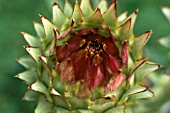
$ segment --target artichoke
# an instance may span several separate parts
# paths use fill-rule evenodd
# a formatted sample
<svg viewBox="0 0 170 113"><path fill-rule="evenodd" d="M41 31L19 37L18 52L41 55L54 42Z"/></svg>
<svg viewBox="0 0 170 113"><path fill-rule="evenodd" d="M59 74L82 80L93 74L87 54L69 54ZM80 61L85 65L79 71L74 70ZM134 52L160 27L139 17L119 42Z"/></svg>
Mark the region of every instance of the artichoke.
<svg viewBox="0 0 170 113"><path fill-rule="evenodd" d="M25 50L30 54L25 56L18 58L18 62L26 68L26 71L18 74L17 77L25 81L29 85L28 89L23 98L25 100L29 101L36 100L38 103L35 113L109 113L116 113L133 112L132 108L137 100L154 96L154 94L148 87L143 85L143 80L145 76L158 69L160 66L143 57L143 48L153 31L148 31L139 36L134 36L133 31L134 26L138 13L138 9L128 16L124 13L118 17L116 8L117 4L116 0L108 7L106 0L101 0L98 4L97 8L92 8L90 0L81 0L81 3L76 2L73 9L68 1L66 1L63 11L57 3L54 3L52 7L53 15L52 21L40 15L43 24L34 22L34 26L37 34L36 36L23 32L22 33L29 46L24 46Z"/></svg>

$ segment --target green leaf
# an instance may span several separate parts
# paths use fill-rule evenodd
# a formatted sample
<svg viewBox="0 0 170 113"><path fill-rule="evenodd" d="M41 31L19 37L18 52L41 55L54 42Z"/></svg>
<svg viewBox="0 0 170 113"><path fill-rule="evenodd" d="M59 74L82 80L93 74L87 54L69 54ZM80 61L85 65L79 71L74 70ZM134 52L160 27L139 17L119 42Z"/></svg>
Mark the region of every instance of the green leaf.
<svg viewBox="0 0 170 113"><path fill-rule="evenodd" d="M31 68L26 71L21 73L20 73L15 77L17 77L25 81L29 84L31 84L38 80L38 75L35 68Z"/></svg>
<svg viewBox="0 0 170 113"><path fill-rule="evenodd" d="M98 98L100 98L104 96L104 87L102 86L100 87L98 87L92 90L93 97L91 98L94 100Z"/></svg>
<svg viewBox="0 0 170 113"><path fill-rule="evenodd" d="M119 38L121 41L128 40L129 40L130 36L129 38L130 34L128 33L130 33L131 21L131 19L128 20L122 25L118 28L117 28L116 32L118 40Z"/></svg>
<svg viewBox="0 0 170 113"><path fill-rule="evenodd" d="M36 81L35 83L30 85L30 89L41 93L45 94L45 96L46 96L48 101L51 102L52 102L52 99L47 88L46 87L41 81Z"/></svg>
<svg viewBox="0 0 170 113"><path fill-rule="evenodd" d="M52 74L51 76L51 71L48 66L47 63L47 58L43 56L40 56L40 58L43 64L42 67L41 75L41 79L49 88L50 86L51 78Z"/></svg>
<svg viewBox="0 0 170 113"><path fill-rule="evenodd" d="M154 93L149 90L148 90L138 93L135 94L130 96L128 100L128 102L132 102L140 99L150 98L154 96Z"/></svg>
<svg viewBox="0 0 170 113"><path fill-rule="evenodd" d="M93 9L96 9L100 0L91 0L91 2Z"/></svg>
<svg viewBox="0 0 170 113"><path fill-rule="evenodd" d="M58 4L54 3L53 6L53 22L57 25L58 29L60 29L62 25L67 23L69 19L68 18L64 13L63 13Z"/></svg>
<svg viewBox="0 0 170 113"><path fill-rule="evenodd" d="M23 56L17 59L17 62L21 64L23 66L28 69L28 68L32 67L36 67L36 65L32 58L30 57L32 56L26 55L28 56Z"/></svg>
<svg viewBox="0 0 170 113"><path fill-rule="evenodd" d="M114 107L110 109L103 113L126 113L124 111L125 107L123 106L117 106L115 107Z"/></svg>
<svg viewBox="0 0 170 113"><path fill-rule="evenodd" d="M131 24L129 32L129 40L132 41L133 41L134 36L133 29L134 31L134 27L137 17L138 13L138 9L131 14L124 20L119 23L119 25L120 25L125 22L129 20L130 18L131 20Z"/></svg>
<svg viewBox="0 0 170 113"><path fill-rule="evenodd" d="M113 2L111 6L109 8L103 15L104 22L109 26L110 26L111 31L115 31L116 27L117 29L117 23L118 25L117 20L117 15L116 6L116 2Z"/></svg>
<svg viewBox="0 0 170 113"><path fill-rule="evenodd" d="M44 38L45 37L45 33L43 25L39 23L35 22L32 24L34 24L34 28L36 32L38 37Z"/></svg>
<svg viewBox="0 0 170 113"><path fill-rule="evenodd" d="M169 49L170 49L170 36L165 36L167 37L160 38L159 41L160 44Z"/></svg>
<svg viewBox="0 0 170 113"><path fill-rule="evenodd" d="M40 16L44 27L46 37L45 38L45 39L42 44L43 44L43 48L44 50L53 39L54 37L54 30L57 30L57 26L52 23L44 17L42 16Z"/></svg>
<svg viewBox="0 0 170 113"><path fill-rule="evenodd" d="M132 44L133 48L132 46L132 54L135 59L136 60L141 59L143 56L143 50L144 46L147 42L149 38L152 33L152 31L148 31L146 32L140 36L136 37L135 38L133 43Z"/></svg>
<svg viewBox="0 0 170 113"><path fill-rule="evenodd" d="M54 4L55 1L58 5L59 3L59 5L63 11L64 8L65 0L52 0Z"/></svg>
<svg viewBox="0 0 170 113"><path fill-rule="evenodd" d="M105 113L103 112L113 107L114 105L115 107L115 100L110 98L111 99L100 98L98 99L96 99L92 104L92 105L91 109L98 113Z"/></svg>
<svg viewBox="0 0 170 113"><path fill-rule="evenodd" d="M81 109L77 109L81 112L79 113L94 113L94 111L90 110Z"/></svg>
<svg viewBox="0 0 170 113"><path fill-rule="evenodd" d="M101 0L98 5L98 7L101 11L101 15L102 14L108 9L107 0Z"/></svg>
<svg viewBox="0 0 170 113"><path fill-rule="evenodd" d="M137 86L133 86L128 89L127 90L123 95L120 100L119 102L122 103L123 101L123 104L126 100L127 102L128 97L137 93L140 93L146 90L147 88L139 85Z"/></svg>
<svg viewBox="0 0 170 113"><path fill-rule="evenodd" d="M30 46L36 47L40 47L40 43L41 45L40 40L38 37L36 37L31 35L27 33L21 32L25 39L28 43Z"/></svg>
<svg viewBox="0 0 170 113"><path fill-rule="evenodd" d="M102 16L100 10L101 9L97 9L95 13L89 18L82 23L83 24L89 26L89 27L98 28L102 25L103 25L104 21L103 22Z"/></svg>
<svg viewBox="0 0 170 113"><path fill-rule="evenodd" d="M59 95L52 95L54 105L58 107L59 107L69 110L71 109L69 105L70 104L67 99L63 96Z"/></svg>
<svg viewBox="0 0 170 113"><path fill-rule="evenodd" d="M35 110L35 113L57 113L56 107L51 103L46 100L45 97L40 97L42 98L39 98L38 104Z"/></svg>
<svg viewBox="0 0 170 113"><path fill-rule="evenodd" d="M162 10L163 13L170 22L170 8L166 7L163 7Z"/></svg>
<svg viewBox="0 0 170 113"><path fill-rule="evenodd" d="M130 71L130 73L128 77L128 81L129 81L131 86L133 86L135 83L135 79L134 74L138 69L139 67L145 63L148 59L147 58L143 58L139 60L138 59L135 63L135 65L133 69L133 70Z"/></svg>
<svg viewBox="0 0 170 113"><path fill-rule="evenodd" d="M78 3L75 3L74 10L72 16L69 21L71 24L72 20L78 24L79 23L80 23L83 17L83 16L82 12Z"/></svg>
<svg viewBox="0 0 170 113"><path fill-rule="evenodd" d="M118 16L118 22L121 23L127 18L127 11L123 13Z"/></svg>
<svg viewBox="0 0 170 113"><path fill-rule="evenodd" d="M89 99L91 98L91 94L89 93L91 93L89 89L84 85L83 84L80 80L79 82L73 84L68 87L67 92L65 92L65 96L67 97L69 101L72 106L71 110L72 108L72 110L81 109L88 109L88 102L90 101Z"/></svg>
<svg viewBox="0 0 170 113"><path fill-rule="evenodd" d="M141 83L145 76L160 68L160 65L150 62L146 61L148 62L146 62L138 68L134 74L136 75L134 75L135 77L135 84L137 84Z"/></svg>
<svg viewBox="0 0 170 113"><path fill-rule="evenodd" d="M72 112L66 109L59 107L57 107L57 113L72 113Z"/></svg>
<svg viewBox="0 0 170 113"><path fill-rule="evenodd" d="M65 82L61 80L57 72L53 70L52 73L52 77L53 75L52 80L52 85L56 91L62 95L64 95L65 92L68 86Z"/></svg>
<svg viewBox="0 0 170 113"><path fill-rule="evenodd" d="M68 1L69 0L66 0L66 2L64 8L64 13L68 16L66 17L71 18L73 11L73 9L71 5Z"/></svg>
<svg viewBox="0 0 170 113"><path fill-rule="evenodd" d="M82 0L81 3L80 7L81 7L82 12L85 17L85 18L89 18L91 15L92 17L92 15L94 12L90 3L90 0Z"/></svg>
<svg viewBox="0 0 170 113"><path fill-rule="evenodd" d="M32 90L28 90L25 94L23 98L23 100L30 101L37 101L40 95L41 94L37 92Z"/></svg>
<svg viewBox="0 0 170 113"><path fill-rule="evenodd" d="M41 56L41 50L39 48L28 46L24 46L24 47L26 50L31 56L35 61L37 64L38 65L42 64L41 63L40 58L39 60L39 56Z"/></svg>

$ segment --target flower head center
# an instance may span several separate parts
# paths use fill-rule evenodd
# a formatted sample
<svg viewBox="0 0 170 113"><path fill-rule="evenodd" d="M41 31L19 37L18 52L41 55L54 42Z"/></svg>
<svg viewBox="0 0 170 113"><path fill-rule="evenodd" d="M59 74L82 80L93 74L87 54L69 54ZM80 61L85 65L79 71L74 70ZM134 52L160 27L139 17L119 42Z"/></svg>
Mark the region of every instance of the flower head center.
<svg viewBox="0 0 170 113"><path fill-rule="evenodd" d="M92 53L97 54L99 53L102 48L102 44L99 44L97 40L93 41L90 41L87 47L90 54L92 51Z"/></svg>

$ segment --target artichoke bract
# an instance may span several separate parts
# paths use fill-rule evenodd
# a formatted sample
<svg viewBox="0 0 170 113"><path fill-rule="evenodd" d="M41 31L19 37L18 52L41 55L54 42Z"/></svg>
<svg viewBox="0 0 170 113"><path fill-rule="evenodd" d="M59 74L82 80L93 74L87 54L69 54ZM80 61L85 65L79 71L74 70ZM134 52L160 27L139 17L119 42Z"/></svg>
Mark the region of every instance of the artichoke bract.
<svg viewBox="0 0 170 113"><path fill-rule="evenodd" d="M38 103L35 113L111 113L119 113L130 112L132 107L138 99L148 98L154 96L154 94L148 87L143 85L143 80L145 76L158 69L160 66L152 62L148 61L148 59L143 57L143 48L153 31L148 31L139 36L134 36L133 31L134 25L138 14L138 10L134 11L131 15L127 17L125 12L118 17L116 7L118 1L115 1L108 7L106 0L102 0L98 3L98 7L95 9L91 8L91 0L81 0L81 3L76 2L73 9L68 1L66 2L63 11L57 3L54 3L52 7L53 15L52 21L40 15L43 24L35 22L34 25L37 35L37 37L24 32L22 33L29 46L24 46L29 55L18 58L18 62L26 68L26 71L18 74L17 77L25 81L29 85L28 90L22 99L29 101L36 100Z"/></svg>

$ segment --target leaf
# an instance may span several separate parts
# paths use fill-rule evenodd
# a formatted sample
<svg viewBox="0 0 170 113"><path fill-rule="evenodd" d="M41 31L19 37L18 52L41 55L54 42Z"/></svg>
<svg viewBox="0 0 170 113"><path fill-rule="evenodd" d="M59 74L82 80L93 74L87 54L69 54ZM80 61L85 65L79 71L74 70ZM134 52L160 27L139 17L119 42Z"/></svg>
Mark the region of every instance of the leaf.
<svg viewBox="0 0 170 113"><path fill-rule="evenodd" d="M102 24L103 26L104 20L103 22L102 16L100 10L101 9L97 9L95 13L89 18L82 23L82 24L86 25L90 27L97 28L101 26Z"/></svg>
<svg viewBox="0 0 170 113"><path fill-rule="evenodd" d="M37 92L32 90L28 90L25 94L23 98L23 100L30 101L37 101L40 95L41 94Z"/></svg>
<svg viewBox="0 0 170 113"><path fill-rule="evenodd" d="M53 69L52 73L52 77L53 75L52 80L52 85L57 92L62 95L64 95L65 92L68 86L65 82L60 79L59 74L55 71Z"/></svg>
<svg viewBox="0 0 170 113"><path fill-rule="evenodd" d="M69 19L72 15L73 9L71 5L68 1L69 0L66 0L66 2L64 8L64 12L67 16Z"/></svg>
<svg viewBox="0 0 170 113"><path fill-rule="evenodd" d="M117 38L121 40L121 41L128 40L129 42L130 34L131 20L130 18L129 20L127 20L124 24L117 28L116 32L117 36Z"/></svg>
<svg viewBox="0 0 170 113"><path fill-rule="evenodd" d="M138 9L131 14L124 20L120 22L119 21L119 25L121 25L130 19L131 19L131 24L129 32L129 40L132 41L133 41L134 33L133 34L134 27L137 17L138 13Z"/></svg>
<svg viewBox="0 0 170 113"><path fill-rule="evenodd" d="M62 11L57 3L54 3L53 6L53 22L57 25L58 29L60 29L62 25L67 23L68 22L68 18Z"/></svg>
<svg viewBox="0 0 170 113"><path fill-rule="evenodd" d="M37 64L38 65L42 64L41 63L40 59L39 58L40 54L41 56L41 50L39 48L28 46L24 46L24 47L26 50L31 56L35 61Z"/></svg>
<svg viewBox="0 0 170 113"><path fill-rule="evenodd" d="M81 7L82 12L85 17L85 18L89 18L94 12L90 3L90 0L82 0L81 3L80 7Z"/></svg>
<svg viewBox="0 0 170 113"><path fill-rule="evenodd" d="M27 33L21 32L25 39L28 43L30 46L36 47L40 47L40 43L41 45L40 40L38 37L36 37L31 35Z"/></svg>
<svg viewBox="0 0 170 113"><path fill-rule="evenodd" d="M100 9L102 15L108 8L107 5L107 1L105 0L101 0L98 5L99 10Z"/></svg>
<svg viewBox="0 0 170 113"><path fill-rule="evenodd" d="M45 33L43 25L37 22L32 23L34 24L34 28L36 32L38 37L44 38L45 37Z"/></svg>
<svg viewBox="0 0 170 113"><path fill-rule="evenodd" d="M116 27L117 29L117 23L118 25L117 20L117 13L116 6L116 2L117 1L113 2L111 6L109 8L102 16L104 20L105 23L109 26L110 26L111 31L115 31Z"/></svg>
<svg viewBox="0 0 170 113"><path fill-rule="evenodd" d="M154 97L154 93L152 92L148 89L149 90L146 90L142 92L134 94L129 97L128 102L132 102L137 100L142 99Z"/></svg>
<svg viewBox="0 0 170 113"><path fill-rule="evenodd" d="M121 14L118 16L118 22L121 22L127 18L127 12L125 12Z"/></svg>
<svg viewBox="0 0 170 113"><path fill-rule="evenodd" d="M139 67L145 63L148 59L147 58L143 58L139 60L138 59L135 63L135 67L134 65L133 71L132 69L128 77L128 81L129 81L131 86L135 85L134 84L134 78L135 80L134 75L134 74L138 69Z"/></svg>
<svg viewBox="0 0 170 113"><path fill-rule="evenodd" d="M57 110L55 106L51 103L46 100L45 97L40 97L42 98L39 98L38 104L35 110L35 113L57 113Z"/></svg>
<svg viewBox="0 0 170 113"><path fill-rule="evenodd" d="M51 71L48 66L47 63L47 58L43 56L40 56L40 60L41 59L43 65L42 66L41 76L41 80L49 87L50 87L51 78L52 74L51 76Z"/></svg>
<svg viewBox="0 0 170 113"><path fill-rule="evenodd" d="M115 107L115 100L111 98L110 99L100 98L99 99L95 99L95 101L93 101L91 108L92 110L98 113L105 113L105 111L113 107L114 105Z"/></svg>
<svg viewBox="0 0 170 113"><path fill-rule="evenodd" d="M143 50L144 46L147 42L150 37L150 36L152 33L152 31L148 31L146 32L140 36L136 37L135 38L133 43L132 44L132 54L135 59L136 60L141 59L143 56Z"/></svg>
<svg viewBox="0 0 170 113"><path fill-rule="evenodd" d="M79 82L73 84L69 86L66 92L65 91L65 96L67 97L69 101L72 106L71 110L72 108L72 110L81 109L88 109L88 104L89 106L88 102L90 102L89 97L91 97L90 92L91 94L90 90L88 90L87 91L86 86L83 85L82 82L79 81Z"/></svg>
<svg viewBox="0 0 170 113"><path fill-rule="evenodd" d="M42 82L38 80L39 81L37 81L34 83L30 85L30 89L41 93L45 94L45 96L46 96L48 101L51 102L52 102L52 99L47 88L46 87Z"/></svg>
<svg viewBox="0 0 170 113"><path fill-rule="evenodd" d="M91 0L91 2L93 9L96 9L100 0Z"/></svg>
<svg viewBox="0 0 170 113"><path fill-rule="evenodd" d="M159 41L160 44L169 49L170 49L170 36L165 36L167 37L160 38Z"/></svg>
<svg viewBox="0 0 170 113"><path fill-rule="evenodd" d="M154 71L160 68L160 65L150 62L146 61L148 62L143 63L136 71L134 74L136 75L134 75L135 77L135 84L137 84L141 83L145 76L148 75Z"/></svg>
<svg viewBox="0 0 170 113"><path fill-rule="evenodd" d="M26 71L21 73L20 73L15 77L17 77L25 81L29 84L31 84L38 80L38 75L35 68L31 68Z"/></svg>
<svg viewBox="0 0 170 113"><path fill-rule="evenodd" d="M135 86L133 86L128 89L127 90L123 95L120 100L119 102L122 103L126 102L129 96L139 93L140 93L147 90L147 88L139 85Z"/></svg>
<svg viewBox="0 0 170 113"><path fill-rule="evenodd" d="M72 14L72 17L70 18L70 22L71 24L72 20L76 22L74 23L78 23L76 24L80 23L83 17L83 16L82 12L78 3L75 3L74 10Z"/></svg>
<svg viewBox="0 0 170 113"><path fill-rule="evenodd" d="M32 56L26 55L28 56L23 56L17 59L17 62L21 64L23 66L28 69L28 68L32 67L36 67L36 65L32 58L30 57Z"/></svg>
<svg viewBox="0 0 170 113"><path fill-rule="evenodd" d="M64 108L65 109L71 110L71 108L69 107L71 107L69 102L64 96L56 95L52 95L53 101L55 102L53 102L55 106Z"/></svg>
<svg viewBox="0 0 170 113"><path fill-rule="evenodd" d="M170 8L166 7L163 7L162 10L163 13L170 22Z"/></svg>
<svg viewBox="0 0 170 113"><path fill-rule="evenodd" d="M52 0L54 4L55 1L58 5L59 3L59 5L63 11L64 8L65 0Z"/></svg>
<svg viewBox="0 0 170 113"><path fill-rule="evenodd" d="M92 90L93 97L91 98L94 100L98 98L100 98L104 96L104 87L102 86L100 87L98 87Z"/></svg>
<svg viewBox="0 0 170 113"><path fill-rule="evenodd" d="M115 107L114 107L110 109L103 113L125 113L124 110L125 107L123 106L117 106Z"/></svg>
<svg viewBox="0 0 170 113"><path fill-rule="evenodd" d="M43 44L43 48L44 50L53 39L54 37L54 31L52 30L57 30L57 26L52 23L44 17L42 16L40 16L44 27L45 32L45 36L46 36L42 43Z"/></svg>

